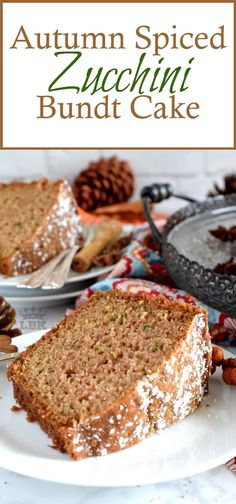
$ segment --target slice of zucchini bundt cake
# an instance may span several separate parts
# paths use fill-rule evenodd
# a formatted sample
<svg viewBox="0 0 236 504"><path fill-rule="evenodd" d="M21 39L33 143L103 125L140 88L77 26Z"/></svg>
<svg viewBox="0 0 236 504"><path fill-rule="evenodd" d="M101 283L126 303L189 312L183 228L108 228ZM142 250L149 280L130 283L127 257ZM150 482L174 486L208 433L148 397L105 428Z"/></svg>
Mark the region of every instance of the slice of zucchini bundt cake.
<svg viewBox="0 0 236 504"><path fill-rule="evenodd" d="M162 297L150 298L146 296L112 291L94 295L87 303L65 319L17 358L9 367L8 376L13 383L15 400L28 412L28 419L38 421L42 429L52 438L54 445L75 459L79 459L92 455L101 455L131 446L143 439L149 434L180 420L197 408L207 390L211 361L211 351L206 312L200 308L182 303L169 301Z"/></svg>

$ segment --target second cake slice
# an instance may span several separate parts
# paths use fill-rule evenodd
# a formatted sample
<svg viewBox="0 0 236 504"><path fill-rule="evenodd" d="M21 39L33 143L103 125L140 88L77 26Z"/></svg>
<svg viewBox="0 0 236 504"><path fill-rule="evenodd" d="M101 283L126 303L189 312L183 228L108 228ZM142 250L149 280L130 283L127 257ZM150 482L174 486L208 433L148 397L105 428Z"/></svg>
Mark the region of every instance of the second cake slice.
<svg viewBox="0 0 236 504"><path fill-rule="evenodd" d="M82 233L77 205L69 185L64 179L51 182L46 179L41 179L30 183L13 182L9 184L0 184L0 272L6 275L15 275L28 273L37 269L64 249L70 248L81 241Z"/></svg>

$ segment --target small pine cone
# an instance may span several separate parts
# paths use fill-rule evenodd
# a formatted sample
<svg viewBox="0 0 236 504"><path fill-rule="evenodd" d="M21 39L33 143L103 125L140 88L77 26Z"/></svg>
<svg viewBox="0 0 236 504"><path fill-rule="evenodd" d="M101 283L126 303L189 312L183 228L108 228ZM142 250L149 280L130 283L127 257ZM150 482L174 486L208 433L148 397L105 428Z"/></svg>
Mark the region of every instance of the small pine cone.
<svg viewBox="0 0 236 504"><path fill-rule="evenodd" d="M73 191L79 206L87 211L92 211L100 207L117 203L125 202L132 196L134 188L134 175L128 163L120 160L116 157L114 157L107 159L101 159L97 162L93 162L89 164L88 168L82 171L75 180L73 186Z"/></svg>
<svg viewBox="0 0 236 504"><path fill-rule="evenodd" d="M16 315L15 311L7 301L2 297L0 297L0 330L5 332L3 333L7 335L8 330L10 330L14 325L16 321Z"/></svg>
<svg viewBox="0 0 236 504"><path fill-rule="evenodd" d="M9 353L17 351L17 347L11 344L11 340L12 338L21 334L21 331L18 329L12 329L16 322L16 315L15 311L9 303L2 297L0 297L0 352Z"/></svg>

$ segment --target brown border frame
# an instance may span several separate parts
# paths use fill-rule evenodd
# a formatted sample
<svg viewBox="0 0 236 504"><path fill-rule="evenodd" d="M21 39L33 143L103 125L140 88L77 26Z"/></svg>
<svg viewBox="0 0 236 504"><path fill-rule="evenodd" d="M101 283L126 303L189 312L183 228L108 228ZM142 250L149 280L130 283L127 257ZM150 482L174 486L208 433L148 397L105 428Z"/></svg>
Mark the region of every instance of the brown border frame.
<svg viewBox="0 0 236 504"><path fill-rule="evenodd" d="M0 150L236 150L236 0L146 0L72 0L46 0L0 0ZM232 3L234 6L234 69L233 73L234 79L234 122L233 133L234 143L233 147L167 147L106 147L102 146L96 147L18 147L4 147L3 144L3 4L12 3L91 3L163 3L168 3Z"/></svg>

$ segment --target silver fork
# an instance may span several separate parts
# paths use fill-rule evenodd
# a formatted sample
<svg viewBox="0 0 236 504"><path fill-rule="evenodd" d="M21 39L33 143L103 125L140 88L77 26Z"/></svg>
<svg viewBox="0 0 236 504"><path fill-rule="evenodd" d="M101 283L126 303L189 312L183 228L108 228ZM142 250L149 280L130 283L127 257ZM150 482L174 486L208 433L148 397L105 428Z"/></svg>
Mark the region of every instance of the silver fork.
<svg viewBox="0 0 236 504"><path fill-rule="evenodd" d="M39 287L46 281L48 277L55 268L65 256L68 252L68 250L63 250L63 251L44 265L30 275L27 279L27 280L19 284L18 287L23 288L35 288Z"/></svg>
<svg viewBox="0 0 236 504"><path fill-rule="evenodd" d="M78 245L68 250L66 255L47 277L40 288L45 289L43 290L50 289L58 289L62 287L65 283L67 279L73 258L80 247ZM91 240L93 238L96 227L89 225L83 225L84 237L84 241L83 246L87 245Z"/></svg>
<svg viewBox="0 0 236 504"><path fill-rule="evenodd" d="M67 254L47 277L46 281L42 284L42 289L58 289L62 287L65 283L66 282L71 265L73 258L77 251L79 247L75 246L67 252Z"/></svg>
<svg viewBox="0 0 236 504"><path fill-rule="evenodd" d="M5 355L0 355L0 361L3 361L12 359L18 356L18 354L19 356L21 352L13 352L15 353L3 354Z"/></svg>
<svg viewBox="0 0 236 504"><path fill-rule="evenodd" d="M40 287L43 289L58 289L62 287L65 283L67 279L72 261L74 256L79 249L78 245L63 251L51 260L30 275L27 280L17 285L20 288L36 288ZM97 226L93 225L83 225L84 237L84 242L83 246L90 242L94 235Z"/></svg>

